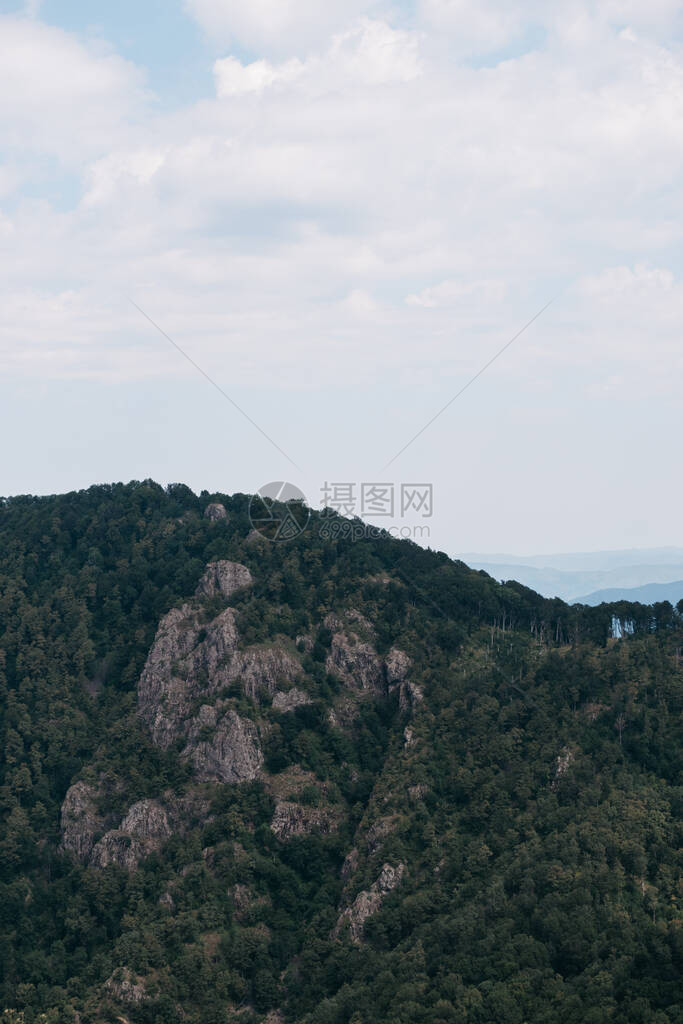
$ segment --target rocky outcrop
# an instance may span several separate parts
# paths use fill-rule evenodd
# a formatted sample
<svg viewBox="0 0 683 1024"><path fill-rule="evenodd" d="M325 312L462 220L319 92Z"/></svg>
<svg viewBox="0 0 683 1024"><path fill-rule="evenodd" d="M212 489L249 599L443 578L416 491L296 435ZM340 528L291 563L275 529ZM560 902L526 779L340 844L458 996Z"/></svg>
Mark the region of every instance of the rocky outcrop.
<svg viewBox="0 0 683 1024"><path fill-rule="evenodd" d="M116 970L104 984L105 993L118 1002L130 1006L140 1005L147 997L146 989L143 981L138 980L129 968L123 967Z"/></svg>
<svg viewBox="0 0 683 1024"><path fill-rule="evenodd" d="M226 710L223 702L213 706L203 705L191 723L188 736L188 744L183 754L193 761L195 777L200 781L216 781L226 783L236 783L255 779L260 772L264 760L255 724L248 719L242 718L230 708Z"/></svg>
<svg viewBox="0 0 683 1024"><path fill-rule="evenodd" d="M369 853L372 854L377 852L383 844L385 839L396 830L398 823L397 815L377 818L368 829L366 835L366 845Z"/></svg>
<svg viewBox="0 0 683 1024"><path fill-rule="evenodd" d="M374 626L356 610L349 610L342 616L330 613L324 621L324 626L332 632L330 648L326 661L326 670L339 677L350 689L380 693L392 692L398 689L401 712L412 712L423 697L421 689L406 679L412 663L409 656L397 647L392 647L384 661L379 656L374 646Z"/></svg>
<svg viewBox="0 0 683 1024"><path fill-rule="evenodd" d="M272 704L273 708L281 712L288 712L294 710L296 707L311 704L312 700L306 692L295 687L286 692L277 692L273 697Z"/></svg>
<svg viewBox="0 0 683 1024"><path fill-rule="evenodd" d="M104 829L104 819L98 812L96 806L97 788L80 780L69 788L61 808L61 849L71 853L79 860L84 863L88 860L95 844L96 835Z"/></svg>
<svg viewBox="0 0 683 1024"><path fill-rule="evenodd" d="M204 510L204 517L213 522L227 521L229 517L224 505L220 503L209 503Z"/></svg>
<svg viewBox="0 0 683 1024"><path fill-rule="evenodd" d="M138 712L156 744L166 750L180 739L184 742L183 755L195 764L196 777L202 781L236 782L256 777L263 762L258 733L254 725L231 711L225 699L234 688L256 703L263 695L273 696L280 686L290 687L301 674L300 662L278 643L239 649L234 609L226 608L207 623L205 600L217 596L228 599L238 590L253 583L249 569L239 563L220 561L209 564L197 587L195 600L169 612L161 621L138 685Z"/></svg>
<svg viewBox="0 0 683 1024"><path fill-rule="evenodd" d="M358 867L359 863L359 853L358 849L353 847L346 856L341 869L341 876L342 880L347 881L354 874Z"/></svg>
<svg viewBox="0 0 683 1024"><path fill-rule="evenodd" d="M114 863L131 871L137 867L141 859L160 849L166 839L173 833L165 810L158 802L151 800L142 800L132 805L118 828L108 831L93 848L90 861L93 866L104 868Z"/></svg>
<svg viewBox="0 0 683 1024"><path fill-rule="evenodd" d="M350 939L355 944L361 944L366 920L379 910L387 894L392 891L400 884L406 869L404 863L399 863L395 869L391 864L385 863L377 880L368 890L361 891L350 906L343 910L333 931L333 937L339 937L347 924Z"/></svg>
<svg viewBox="0 0 683 1024"><path fill-rule="evenodd" d="M239 590L252 585L253 578L249 569L242 564L229 561L218 561L209 564L198 585L195 593L198 598L211 597L219 595L229 599L233 594Z"/></svg>
<svg viewBox="0 0 683 1024"><path fill-rule="evenodd" d="M182 731L182 722L189 713L191 701L199 684L188 680L189 673L197 669L198 654L203 655L197 649L201 626L198 612L186 604L179 608L173 609L161 620L138 685L138 713L149 730L155 743L164 748L169 747ZM218 652L227 653L237 645L237 635L232 612L228 609L221 617L223 628L219 636L214 628L212 648L218 658Z"/></svg>
<svg viewBox="0 0 683 1024"><path fill-rule="evenodd" d="M255 702L264 694L273 696L281 683L288 684L301 675L302 668L299 662L282 647L275 645L255 646L235 652L229 664L224 667L223 674L228 683L240 682L241 692Z"/></svg>
<svg viewBox="0 0 683 1024"><path fill-rule="evenodd" d="M286 841L292 837L309 834L315 832L325 835L336 830L339 823L338 816L329 809L310 806L304 806L291 801L279 801L276 805L270 828L280 841Z"/></svg>
<svg viewBox="0 0 683 1024"><path fill-rule="evenodd" d="M392 647L387 656L385 663L388 689L390 693L398 690L399 708L402 714L412 714L423 699L422 689L407 679L412 662L409 656L398 648Z"/></svg>
<svg viewBox="0 0 683 1024"><path fill-rule="evenodd" d="M413 714L416 710L418 706L424 699L422 691L417 685L407 680L399 684L398 688L399 696L399 708L402 714Z"/></svg>
<svg viewBox="0 0 683 1024"><path fill-rule="evenodd" d="M143 858L158 850L170 835L184 832L198 821L209 821L209 800L199 792L192 791L179 798L168 790L157 800L143 799L133 804L123 816L112 814L105 816L96 811L95 799L103 796L102 790L83 782L77 782L68 791L62 807L61 821L62 835L61 849L70 852L83 863L102 868L115 863L132 871Z"/></svg>
<svg viewBox="0 0 683 1024"><path fill-rule="evenodd" d="M389 687L402 683L406 678L412 662L408 655L396 647L392 647L389 652L385 661L387 681Z"/></svg>
<svg viewBox="0 0 683 1024"><path fill-rule="evenodd" d="M371 644L359 640L352 634L340 633L333 636L329 653L326 660L327 671L338 676L348 686L354 689L381 692L383 685L382 663Z"/></svg>
<svg viewBox="0 0 683 1024"><path fill-rule="evenodd" d="M371 641L374 634L373 626L358 612L351 610L342 618L333 614L327 616L323 624L332 632L330 648L326 661L326 670L339 677L345 685L354 690L365 691L382 692L385 686L385 673L383 664Z"/></svg>
<svg viewBox="0 0 683 1024"><path fill-rule="evenodd" d="M575 759L575 755L569 747L565 746L556 759L556 768L554 777L551 783L551 788L554 792L558 788L563 778L569 770Z"/></svg>

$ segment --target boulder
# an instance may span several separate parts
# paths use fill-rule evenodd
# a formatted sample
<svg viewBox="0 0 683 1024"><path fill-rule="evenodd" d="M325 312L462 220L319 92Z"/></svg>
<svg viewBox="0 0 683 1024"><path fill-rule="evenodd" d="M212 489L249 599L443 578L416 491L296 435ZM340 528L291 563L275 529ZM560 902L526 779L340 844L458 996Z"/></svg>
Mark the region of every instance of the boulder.
<svg viewBox="0 0 683 1024"><path fill-rule="evenodd" d="M222 503L209 503L204 510L204 517L213 522L226 521L229 519L227 511Z"/></svg>
<svg viewBox="0 0 683 1024"><path fill-rule="evenodd" d="M237 591L253 584L253 578L249 569L245 566L239 563L228 561L218 561L208 564L206 569L198 584L195 594L198 598L211 597L220 595L228 599Z"/></svg>

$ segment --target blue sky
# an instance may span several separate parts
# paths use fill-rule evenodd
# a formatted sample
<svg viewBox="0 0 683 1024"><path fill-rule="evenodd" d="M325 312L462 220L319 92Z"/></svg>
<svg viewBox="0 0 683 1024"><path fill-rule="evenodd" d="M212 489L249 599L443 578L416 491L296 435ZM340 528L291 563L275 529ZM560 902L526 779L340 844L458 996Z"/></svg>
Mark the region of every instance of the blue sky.
<svg viewBox="0 0 683 1024"><path fill-rule="evenodd" d="M554 296L556 301L387 470L392 483L428 481L435 487L429 542L446 550L546 551L679 544L682 317L683 79L679 5L671 0L570 0L561 6L493 0L422 0L418 3L200 0L102 5L47 0L25 8L0 2L0 285L4 315L0 328L2 465L0 493L63 491L98 481L147 477L228 491L253 491L269 480L290 477L316 505L324 482L384 479L382 467ZM298 464L297 470L133 307L131 298Z"/></svg>
<svg viewBox="0 0 683 1024"><path fill-rule="evenodd" d="M209 39L193 19L186 14L181 4L147 0L143 3L123 0L114 4L94 4L70 0L47 0L39 6L40 19L51 25L58 26L94 44L109 48L144 69L149 88L154 92L161 107L171 108L175 105L197 101L212 91L211 64L216 55ZM0 7L4 14L16 11L16 4L3 2Z"/></svg>

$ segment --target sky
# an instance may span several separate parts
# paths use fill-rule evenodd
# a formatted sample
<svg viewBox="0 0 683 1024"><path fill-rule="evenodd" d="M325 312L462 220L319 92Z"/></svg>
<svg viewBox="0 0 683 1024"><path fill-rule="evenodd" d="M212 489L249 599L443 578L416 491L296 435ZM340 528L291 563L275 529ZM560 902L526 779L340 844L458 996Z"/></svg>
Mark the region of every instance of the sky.
<svg viewBox="0 0 683 1024"><path fill-rule="evenodd" d="M499 0L250 0L140 0L93 6L80 0L0 1L0 425L3 437L0 494L62 492L100 482L152 478L212 491L252 493L272 480L290 480L315 507L345 484L359 514L363 483L394 489L394 511L369 521L445 551L536 553L683 544L680 525L683 356L683 15L674 0L567 0L561 4ZM401 511L401 494L430 485L431 503Z"/></svg>

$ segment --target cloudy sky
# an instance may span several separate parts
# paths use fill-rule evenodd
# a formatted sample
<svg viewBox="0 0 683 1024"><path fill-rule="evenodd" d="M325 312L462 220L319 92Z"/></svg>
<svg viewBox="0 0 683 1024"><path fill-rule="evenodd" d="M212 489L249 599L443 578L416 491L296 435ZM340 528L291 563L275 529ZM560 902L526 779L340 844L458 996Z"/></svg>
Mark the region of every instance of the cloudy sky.
<svg viewBox="0 0 683 1024"><path fill-rule="evenodd" d="M3 448L0 493L64 491L96 482L151 477L201 488L251 492L272 479L292 479L317 506L325 482L430 482L435 487L430 543L445 550L533 552L680 544L683 347L683 17L675 0L567 0L560 4L498 0L184 0L131 0L94 5L83 0L34 0L23 7L0 1L0 347ZM552 305L386 470L387 462L552 298ZM262 434L159 333L134 302L258 425Z"/></svg>

